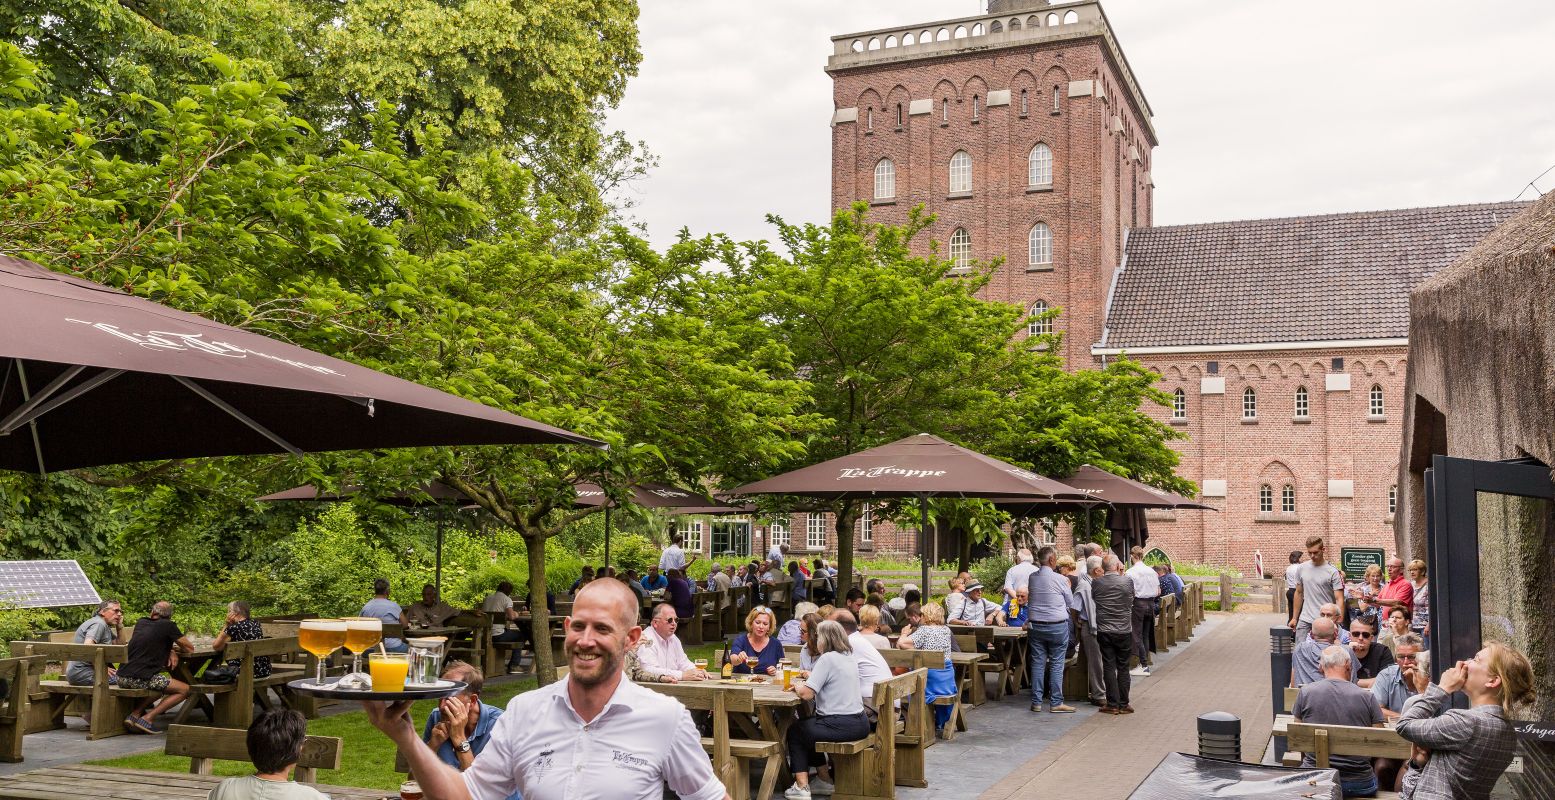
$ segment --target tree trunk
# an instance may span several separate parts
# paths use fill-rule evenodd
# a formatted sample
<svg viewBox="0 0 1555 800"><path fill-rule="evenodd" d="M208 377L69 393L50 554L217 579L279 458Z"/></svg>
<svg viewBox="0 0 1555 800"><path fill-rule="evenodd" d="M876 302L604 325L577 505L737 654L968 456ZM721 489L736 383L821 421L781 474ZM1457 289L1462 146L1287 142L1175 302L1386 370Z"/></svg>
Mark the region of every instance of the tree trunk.
<svg viewBox="0 0 1555 800"><path fill-rule="evenodd" d="M836 596L839 602L845 597L847 590L853 586L852 580L854 548L855 523L857 504L851 500L834 505L835 526L837 553L837 565Z"/></svg>
<svg viewBox="0 0 1555 800"><path fill-rule="evenodd" d="M973 544L972 537L966 529L952 528L951 533L959 536L958 543L958 571L968 571L971 563L971 555Z"/></svg>
<svg viewBox="0 0 1555 800"><path fill-rule="evenodd" d="M522 535L526 550L528 568L529 604L536 676L540 686L548 685L556 680L555 660L551 645L551 640L545 566L545 536Z"/></svg>

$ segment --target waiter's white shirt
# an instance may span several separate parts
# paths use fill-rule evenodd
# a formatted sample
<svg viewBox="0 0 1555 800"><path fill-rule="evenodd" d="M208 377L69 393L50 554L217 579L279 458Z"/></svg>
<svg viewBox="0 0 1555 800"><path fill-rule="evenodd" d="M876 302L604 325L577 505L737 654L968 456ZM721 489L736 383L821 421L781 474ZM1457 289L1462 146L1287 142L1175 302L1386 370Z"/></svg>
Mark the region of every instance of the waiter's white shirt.
<svg viewBox="0 0 1555 800"><path fill-rule="evenodd" d="M678 546L672 544L663 551L659 563L660 573L666 573L671 569L684 570L687 562L684 551Z"/></svg>
<svg viewBox="0 0 1555 800"><path fill-rule="evenodd" d="M503 800L517 790L528 800L661 800L664 784L685 800L722 800L726 791L716 776L688 711L677 700L644 688L623 677L605 707L593 721L585 724L574 710L568 695L570 676L550 685L514 696L492 730L488 744L462 777L474 800Z"/></svg>
<svg viewBox="0 0 1555 800"><path fill-rule="evenodd" d="M672 635L666 640L660 637L656 629L651 626L644 631L638 652L639 659L643 668L656 675L662 676L672 674L678 676L694 666L686 654L678 637Z"/></svg>
<svg viewBox="0 0 1555 800"><path fill-rule="evenodd" d="M1125 572L1134 585L1134 594L1136 598L1154 598L1160 596L1160 588L1159 577L1153 567L1140 560Z"/></svg>
<svg viewBox="0 0 1555 800"><path fill-rule="evenodd" d="M867 708L873 704L873 690L876 682L891 678L891 670L873 643L862 632L856 631L847 636L857 664L861 697Z"/></svg>

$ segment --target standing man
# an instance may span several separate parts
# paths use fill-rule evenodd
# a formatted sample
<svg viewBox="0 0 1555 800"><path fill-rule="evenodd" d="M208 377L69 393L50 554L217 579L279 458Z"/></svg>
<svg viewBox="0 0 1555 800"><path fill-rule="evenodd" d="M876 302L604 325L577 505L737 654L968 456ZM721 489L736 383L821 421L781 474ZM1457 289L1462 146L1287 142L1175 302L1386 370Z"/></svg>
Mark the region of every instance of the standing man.
<svg viewBox="0 0 1555 800"><path fill-rule="evenodd" d="M1068 580L1056 572L1057 556L1053 546L1042 546L1036 555L1041 567L1028 578L1028 622L1029 658L1032 689L1030 711L1042 712L1044 699L1053 713L1073 713L1076 709L1063 703L1062 689L1071 610L1074 603Z"/></svg>
<svg viewBox="0 0 1555 800"><path fill-rule="evenodd" d="M1323 616L1322 609L1325 604L1334 603L1340 608L1344 608L1343 581L1336 567L1326 563L1324 542L1321 537L1315 536L1307 539L1306 548L1310 560L1300 565L1297 573L1298 581L1292 604L1289 626L1295 630L1295 641L1298 645L1309 637L1313 622Z"/></svg>
<svg viewBox="0 0 1555 800"><path fill-rule="evenodd" d="M663 552L659 561L658 569L666 574L671 570L679 570L684 573L687 566L699 558L700 553L692 553L688 559L682 548L683 538L677 531L671 535L671 544Z"/></svg>
<svg viewBox="0 0 1555 800"><path fill-rule="evenodd" d="M1107 703L1101 651L1099 646L1097 621L1098 613L1094 599L1094 580L1103 574L1103 560L1097 556L1086 556L1079 572L1079 580L1074 591L1079 617L1077 625L1081 647L1085 655L1087 671L1089 700L1094 706L1107 707Z"/></svg>
<svg viewBox="0 0 1555 800"><path fill-rule="evenodd" d="M774 544L770 549L766 558L766 562L774 562L778 564L779 568L783 568L789 551L789 546L786 544Z"/></svg>
<svg viewBox="0 0 1555 800"><path fill-rule="evenodd" d="M640 642L636 597L616 581L595 581L582 588L564 625L568 675L555 683L515 696L497 723L484 750L463 774L445 764L417 737L408 715L411 703L364 702L370 720L394 742L408 762L428 800L462 800L503 798L518 790L525 798L602 797L660 800L665 785L685 800L716 800L728 797L712 768L690 714L678 701L634 684L622 675L627 650Z"/></svg>
<svg viewBox="0 0 1555 800"><path fill-rule="evenodd" d="M1130 684L1129 659L1132 646L1132 627L1134 596L1134 586L1132 580L1124 574L1121 562L1116 555L1109 553L1102 557L1103 573L1093 579L1092 591L1097 617L1097 641L1101 654L1106 700L1103 712L1116 715L1134 713L1130 703Z"/></svg>
<svg viewBox="0 0 1555 800"><path fill-rule="evenodd" d="M163 697L148 711L141 712L149 700L124 720L125 727L135 733L155 734L153 719L186 698L189 692L189 685L164 673L176 667L180 653L186 656L194 652L194 646L172 620L173 606L167 600L154 603L150 616L137 622L135 634L128 643L127 658L117 673L119 687L130 689L148 689L162 691Z"/></svg>
<svg viewBox="0 0 1555 800"><path fill-rule="evenodd" d="M1155 612L1161 590L1159 579L1154 569L1143 562L1144 550L1141 546L1134 546L1130 552L1132 564L1126 574L1134 585L1134 598L1132 626L1134 641L1134 650L1139 662L1138 670L1130 674L1142 677L1150 675Z"/></svg>
<svg viewBox="0 0 1555 800"><path fill-rule="evenodd" d="M73 644L92 644L103 645L112 644L122 623L123 614L121 604L117 601L109 600L101 603L98 607L96 613L79 625L72 638ZM93 663L71 661L66 664L65 678L68 683L75 686L92 686L95 681L95 673ZM112 684L116 683L116 671L111 665L108 669L108 683Z"/></svg>
<svg viewBox="0 0 1555 800"><path fill-rule="evenodd" d="M1017 590L1028 588L1030 575L1039 569L1033 562L1033 554L1028 548L1022 547L1017 551L1017 562L1009 568L1006 574L1003 589L1004 598L1015 598Z"/></svg>
<svg viewBox="0 0 1555 800"><path fill-rule="evenodd" d="M1402 608L1412 615L1414 590L1413 586L1406 576L1403 559L1395 555L1386 562L1389 581L1383 585L1376 597L1372 598L1372 603L1383 607L1382 617L1386 618L1392 608Z"/></svg>

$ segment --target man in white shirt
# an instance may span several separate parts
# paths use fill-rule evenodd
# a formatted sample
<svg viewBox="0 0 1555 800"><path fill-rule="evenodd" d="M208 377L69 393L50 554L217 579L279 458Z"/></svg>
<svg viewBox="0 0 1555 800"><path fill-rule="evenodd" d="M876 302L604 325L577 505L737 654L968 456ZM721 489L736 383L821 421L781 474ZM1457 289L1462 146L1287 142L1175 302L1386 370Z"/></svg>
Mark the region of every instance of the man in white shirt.
<svg viewBox="0 0 1555 800"><path fill-rule="evenodd" d="M692 553L688 559L686 554L682 549L683 539L679 532L671 535L671 544L663 551L658 565L660 572L666 574L672 569L676 569L684 573L687 566L699 557L699 553Z"/></svg>
<svg viewBox="0 0 1555 800"><path fill-rule="evenodd" d="M679 639L675 634L678 621L675 609L668 603L659 603L654 609L650 629L643 634L637 653L643 668L666 682L674 683L683 680L702 680L708 677L704 671L697 669L687 656Z"/></svg>
<svg viewBox="0 0 1555 800"><path fill-rule="evenodd" d="M494 621L492 625L492 641L498 643L513 644L506 667L508 672L513 673L521 668L522 645L527 639L526 632L517 624L518 618L511 595L513 588L511 582L502 581L496 589L485 598L482 607L483 612L501 614L501 621Z"/></svg>
<svg viewBox="0 0 1555 800"><path fill-rule="evenodd" d="M1152 659L1150 655L1154 636L1154 619L1160 591L1159 578L1153 567L1143 562L1144 552L1143 547L1135 546L1130 551L1132 566L1124 573L1133 582L1135 599L1132 615L1132 620L1135 654L1139 661L1139 667L1130 675L1149 676Z"/></svg>
<svg viewBox="0 0 1555 800"><path fill-rule="evenodd" d="M958 608L954 617L946 619L948 625L1003 625L1004 619L1002 608L983 597L983 587L980 582L974 581L965 589L966 599Z"/></svg>
<svg viewBox="0 0 1555 800"><path fill-rule="evenodd" d="M1033 554L1029 549L1023 547L1017 551L1017 562L1007 570L1003 587L1003 593L1006 598L1013 598L1017 590L1028 587L1030 575L1040 568L1033 563Z"/></svg>
<svg viewBox="0 0 1555 800"><path fill-rule="evenodd" d="M786 544L775 544L770 549L766 559L767 562L774 562L778 565L780 569L786 566L786 557L789 551L789 546Z"/></svg>
<svg viewBox="0 0 1555 800"><path fill-rule="evenodd" d="M892 675L890 668L873 643L868 640L858 629L857 621L854 615L845 609L838 609L828 618L841 624L848 636L857 665L861 695L867 709L873 707L873 687L878 681L889 679Z"/></svg>
<svg viewBox="0 0 1555 800"><path fill-rule="evenodd" d="M565 625L568 675L556 683L514 696L493 730L485 749L464 774L441 762L417 735L408 716L411 702L363 702L371 721L393 741L407 760L427 800L501 800L517 790L528 800L631 798L638 800L660 800L664 785L686 800L728 800L688 711L679 702L628 681L622 673L627 649L637 645L643 632L637 622L637 598L619 581L593 581L580 589Z"/></svg>

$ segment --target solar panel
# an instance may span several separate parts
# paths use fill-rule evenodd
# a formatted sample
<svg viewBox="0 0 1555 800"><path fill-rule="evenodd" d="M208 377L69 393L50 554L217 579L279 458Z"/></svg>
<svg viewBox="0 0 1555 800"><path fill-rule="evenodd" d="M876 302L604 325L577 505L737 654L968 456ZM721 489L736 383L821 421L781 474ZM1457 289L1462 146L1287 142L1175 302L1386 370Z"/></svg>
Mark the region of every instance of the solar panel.
<svg viewBox="0 0 1555 800"><path fill-rule="evenodd" d="M101 602L100 597L76 560L41 560L37 561L0 561L0 607L23 608L45 608L84 605L95 605Z"/></svg>

